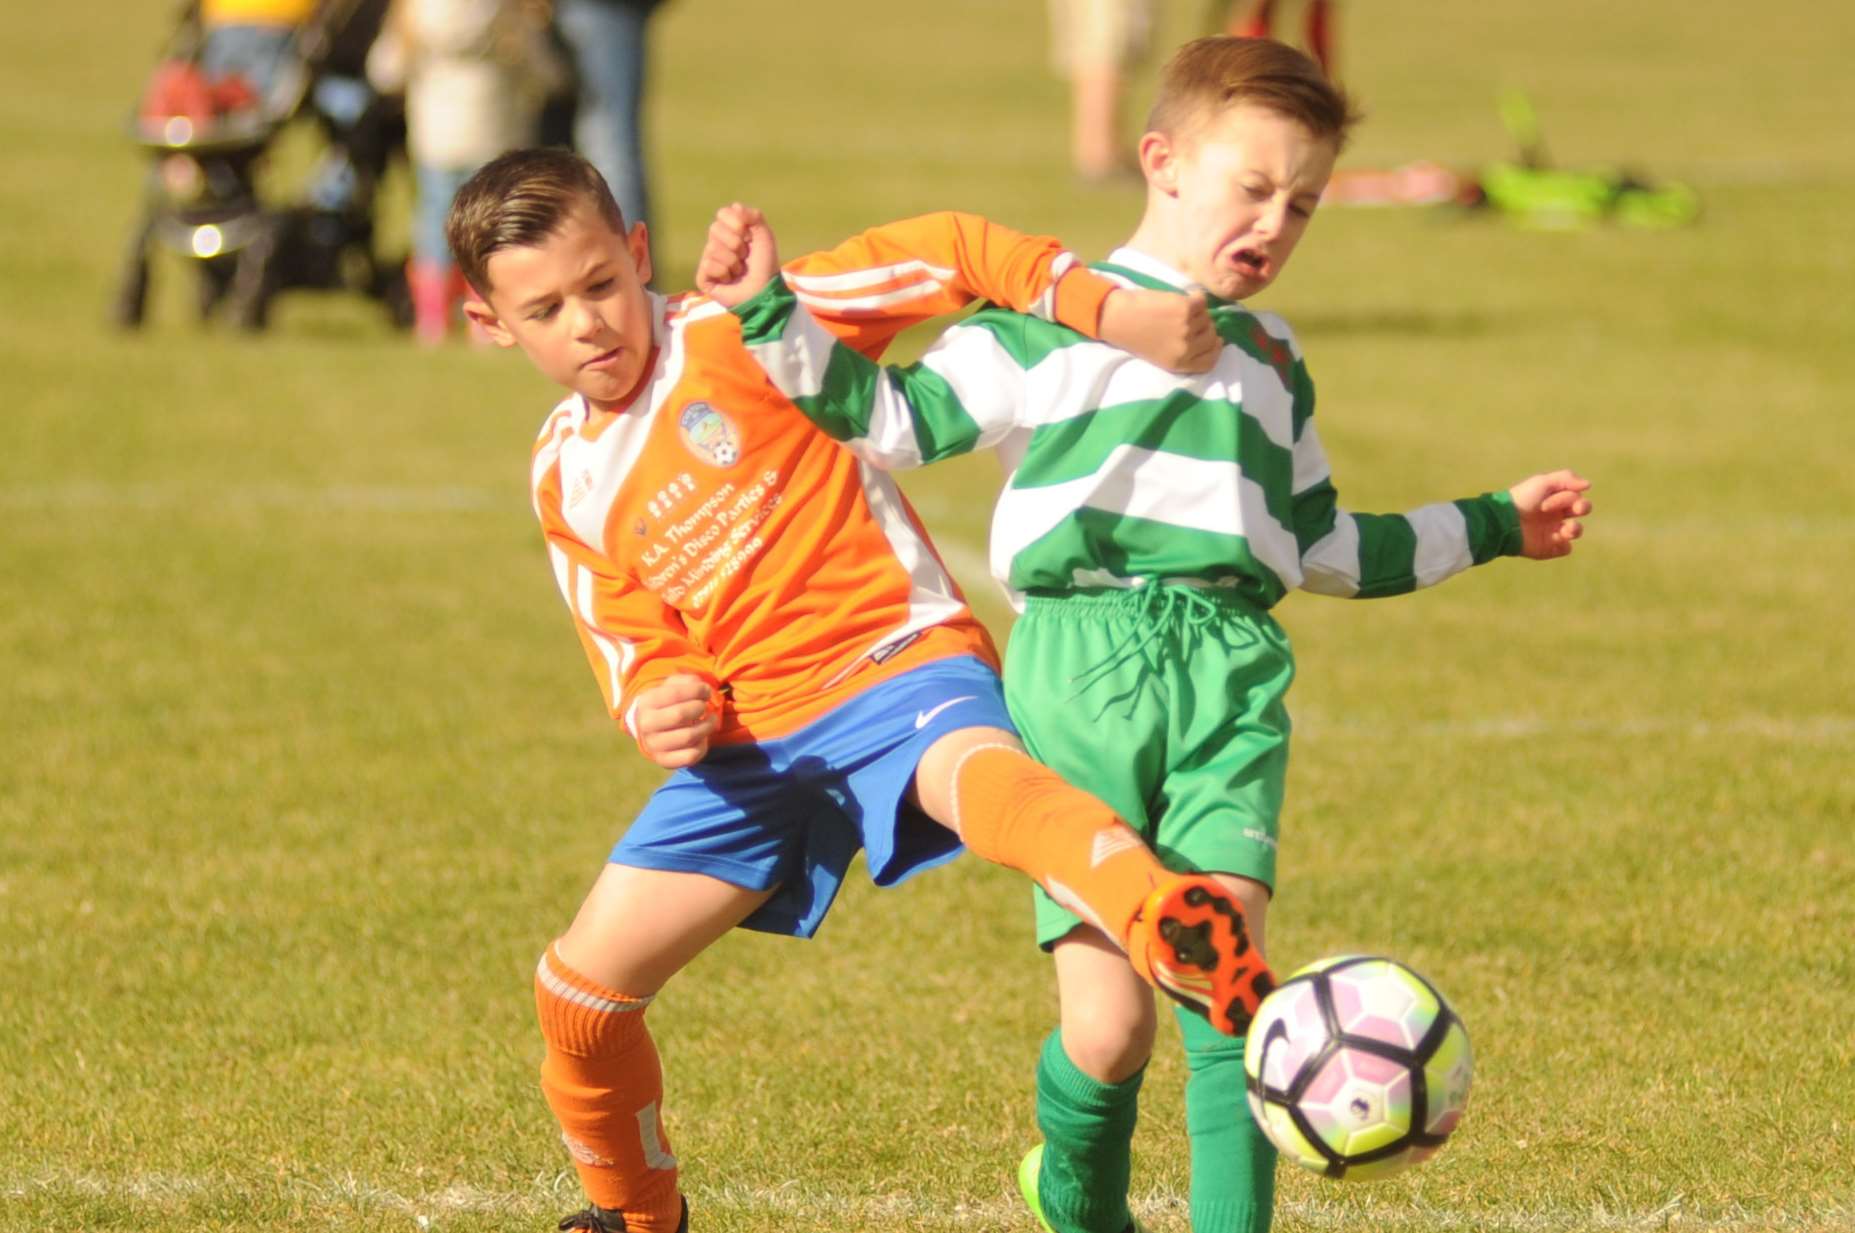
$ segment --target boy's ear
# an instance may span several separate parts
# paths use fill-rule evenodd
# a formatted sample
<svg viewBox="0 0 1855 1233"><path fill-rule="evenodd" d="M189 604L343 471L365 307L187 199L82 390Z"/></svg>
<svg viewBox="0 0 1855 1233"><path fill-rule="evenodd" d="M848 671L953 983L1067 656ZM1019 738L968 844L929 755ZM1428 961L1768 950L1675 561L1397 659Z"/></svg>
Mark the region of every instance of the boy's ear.
<svg viewBox="0 0 1855 1233"><path fill-rule="evenodd" d="M649 284L653 276L647 227L641 219L630 227L625 237L627 250L631 257L637 272L640 284Z"/></svg>
<svg viewBox="0 0 1855 1233"><path fill-rule="evenodd" d="M1179 164L1178 153L1170 137L1163 132L1149 131L1141 137L1137 149L1139 165L1149 186L1169 195L1176 193Z"/></svg>
<svg viewBox="0 0 1855 1233"><path fill-rule="evenodd" d="M472 288L463 300L462 309L464 315L498 345L505 348L516 346L516 341L489 302Z"/></svg>

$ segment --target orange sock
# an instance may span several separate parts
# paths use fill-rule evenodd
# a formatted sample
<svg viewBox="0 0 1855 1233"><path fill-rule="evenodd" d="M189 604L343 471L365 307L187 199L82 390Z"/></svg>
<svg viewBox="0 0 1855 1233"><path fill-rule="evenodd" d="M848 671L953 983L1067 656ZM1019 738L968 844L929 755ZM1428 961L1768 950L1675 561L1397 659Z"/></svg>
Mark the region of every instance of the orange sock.
<svg viewBox="0 0 1855 1233"><path fill-rule="evenodd" d="M674 1233L681 1215L676 1164L659 1118L662 1089L661 1063L643 1019L650 998L632 998L604 988L569 968L550 945L536 971L536 1000L547 1053L541 1068L541 1084L589 1198L600 1207L620 1211L630 1233Z"/></svg>
<svg viewBox="0 0 1855 1233"><path fill-rule="evenodd" d="M958 831L967 847L982 858L1027 873L1063 906L1099 927L1115 943L1125 946L1130 925L1149 893L1171 875L1132 829L1101 801L1073 786L1023 752L1002 744L980 746L964 754L954 768L952 785Z"/></svg>

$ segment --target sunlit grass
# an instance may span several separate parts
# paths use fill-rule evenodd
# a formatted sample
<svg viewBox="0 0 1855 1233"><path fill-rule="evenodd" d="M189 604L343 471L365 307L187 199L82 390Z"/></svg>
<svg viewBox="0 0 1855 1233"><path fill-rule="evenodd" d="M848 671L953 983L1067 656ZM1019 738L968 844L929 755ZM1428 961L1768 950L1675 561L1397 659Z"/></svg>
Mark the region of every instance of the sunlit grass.
<svg viewBox="0 0 1855 1233"><path fill-rule="evenodd" d="M1493 566L1434 593L1378 605L1292 597L1279 614L1298 642L1297 733L1272 942L1281 968L1341 949L1396 953L1436 979L1469 1023L1480 1067L1467 1122L1442 1158L1403 1180L1353 1189L1283 1172L1280 1230L1844 1229L1855 1223L1855 707L1849 702L1855 487L1848 464L1855 358L1848 345L1849 16L1833 6L1692 4L1450 4L1346 6L1347 73L1373 113L1352 158L1475 162L1504 153L1492 96L1505 81L1532 88L1559 158L1637 164L1696 182L1709 212L1688 232L1544 234L1413 213L1328 212L1269 301L1302 333L1341 490L1357 509L1395 509L1574 464L1598 481L1590 539L1570 563ZM544 562L524 491L530 437L553 395L511 356L411 348L358 300L294 297L262 339L197 325L178 265L143 335L101 329L143 167L120 127L161 38L163 6L36 9L8 45L0 240L6 444L0 460L0 1230L544 1229L577 1195L537 1091L529 973L655 778L606 722ZM701 1230L1032 1228L1009 1174L1033 1134L1029 1074L1055 1005L1019 878L970 860L890 893L854 882L816 943L731 936L676 982L651 1012L669 1072L669 1121ZM667 285L685 279L710 210L734 197L766 205L791 253L895 216L958 205L1103 253L1132 226L1137 195L1072 187L1062 160L1062 90L1043 67L1042 6L685 3L658 19L652 120ZM1136 1208L1161 1233L1186 1229L1180 1059L1168 1042L1146 1086ZM909 481L956 564L982 559L994 465L978 458ZM1006 610L971 576L980 612L1003 632Z"/></svg>

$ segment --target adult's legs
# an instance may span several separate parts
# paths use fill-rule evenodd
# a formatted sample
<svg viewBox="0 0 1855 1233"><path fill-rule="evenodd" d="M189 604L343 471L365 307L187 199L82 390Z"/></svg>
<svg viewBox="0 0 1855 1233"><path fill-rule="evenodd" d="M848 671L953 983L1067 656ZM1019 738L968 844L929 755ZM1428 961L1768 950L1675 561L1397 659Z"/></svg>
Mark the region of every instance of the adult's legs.
<svg viewBox="0 0 1855 1233"><path fill-rule="evenodd" d="M470 170L420 163L415 166L415 201L412 232L412 253L407 270L407 280L414 311L414 335L421 343L434 344L444 341L455 317L455 264L445 236L445 220L451 200L467 178Z"/></svg>
<svg viewBox="0 0 1855 1233"><path fill-rule="evenodd" d="M1269 38L1272 34L1275 0L1238 0L1232 6L1228 24L1228 33L1239 37Z"/></svg>
<svg viewBox="0 0 1855 1233"><path fill-rule="evenodd" d="M1122 118L1129 65L1146 45L1151 19L1149 0L1051 0L1049 11L1053 61L1071 84L1070 151L1073 170L1086 181L1099 181L1132 167L1130 144L1124 144Z"/></svg>
<svg viewBox="0 0 1855 1233"><path fill-rule="evenodd" d="M1104 180L1128 165L1128 156L1121 140L1120 115L1124 91L1123 73L1117 63L1077 65L1071 72L1071 128L1070 141L1072 166L1087 182Z"/></svg>
<svg viewBox="0 0 1855 1233"><path fill-rule="evenodd" d="M574 132L575 147L603 174L629 224L650 220L648 186L642 146L641 106L646 73L647 25L653 4L646 0L556 0L556 23L572 55L580 83L580 97Z"/></svg>
<svg viewBox="0 0 1855 1233"><path fill-rule="evenodd" d="M1305 22L1306 51L1316 60L1324 74L1330 79L1335 79L1335 19L1331 0L1308 0Z"/></svg>

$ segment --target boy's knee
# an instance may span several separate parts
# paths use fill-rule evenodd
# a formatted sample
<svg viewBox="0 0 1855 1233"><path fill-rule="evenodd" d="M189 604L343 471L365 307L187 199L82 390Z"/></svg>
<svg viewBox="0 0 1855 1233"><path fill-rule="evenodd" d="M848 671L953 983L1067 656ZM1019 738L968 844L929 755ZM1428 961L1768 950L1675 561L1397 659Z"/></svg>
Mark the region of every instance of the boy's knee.
<svg viewBox="0 0 1855 1233"><path fill-rule="evenodd" d="M910 788L910 799L934 820L959 832L959 778L971 756L987 751L1001 752L1028 762L1021 742L1014 733L999 728L973 727L950 732L934 741L923 753Z"/></svg>
<svg viewBox="0 0 1855 1233"><path fill-rule="evenodd" d="M1061 1037L1065 1053L1080 1070L1103 1083L1121 1083L1139 1072L1149 1061L1155 1045L1157 1018L1149 995L1134 1001L1112 1000L1074 1008L1062 1018Z"/></svg>
<svg viewBox="0 0 1855 1233"><path fill-rule="evenodd" d="M1096 929L1080 925L1058 940L1053 949L1060 997L1060 1033L1065 1052L1078 1069L1104 1083L1119 1083L1139 1072L1153 1053L1158 1020L1153 991L1136 975L1119 949Z"/></svg>
<svg viewBox="0 0 1855 1233"><path fill-rule="evenodd" d="M578 1058L595 1058L632 1049L646 1036L643 1018L651 997L631 997L598 984L563 962L557 943L544 952L535 971L536 1008L543 1036L550 1047L550 1055Z"/></svg>
<svg viewBox="0 0 1855 1233"><path fill-rule="evenodd" d="M1088 1029L1073 1037L1066 1029L1063 1035L1063 1046L1071 1061L1078 1069L1103 1084L1118 1084L1131 1078L1142 1070L1150 1058L1154 1043L1152 1032L1127 1032L1112 1034Z"/></svg>

